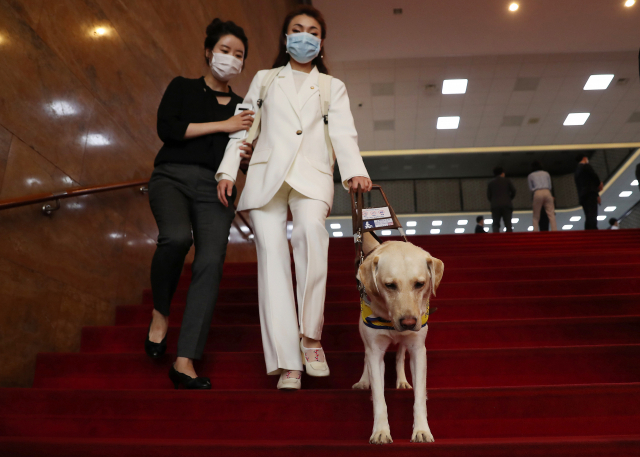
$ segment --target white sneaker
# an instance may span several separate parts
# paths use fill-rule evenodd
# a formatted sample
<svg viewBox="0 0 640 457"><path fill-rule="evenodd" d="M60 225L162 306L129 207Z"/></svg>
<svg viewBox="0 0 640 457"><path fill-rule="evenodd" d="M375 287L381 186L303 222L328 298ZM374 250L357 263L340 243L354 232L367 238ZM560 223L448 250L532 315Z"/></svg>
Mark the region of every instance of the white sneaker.
<svg viewBox="0 0 640 457"><path fill-rule="evenodd" d="M326 377L330 375L330 371L326 359L325 354L322 348L306 348L303 346L301 340L300 345L303 365L306 367L306 372L309 376L320 377Z"/></svg>
<svg viewBox="0 0 640 457"><path fill-rule="evenodd" d="M301 389L301 371L285 370L281 373L277 386L278 390L285 390L290 391L297 390Z"/></svg>

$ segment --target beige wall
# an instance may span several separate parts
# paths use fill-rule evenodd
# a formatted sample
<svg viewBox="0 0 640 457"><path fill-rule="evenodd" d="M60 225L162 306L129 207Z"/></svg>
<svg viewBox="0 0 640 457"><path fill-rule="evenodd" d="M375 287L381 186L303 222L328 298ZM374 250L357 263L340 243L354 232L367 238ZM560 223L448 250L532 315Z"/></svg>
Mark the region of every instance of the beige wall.
<svg viewBox="0 0 640 457"><path fill-rule="evenodd" d="M233 20L245 28L251 45L245 71L232 86L242 96L256 70L270 66L275 53L280 25L285 12L297 2L290 0L135 0L0 0L0 199L78 186L143 179L150 175L154 157L161 144L155 132L156 110L165 87L174 76L199 77L207 70L202 58L205 26L215 17ZM133 189L63 201L61 210L50 217L42 216L40 205L1 211L0 220L0 386L25 386L31 383L36 352L78 350L81 326L111 324L116 304L139 302L143 288L148 286L149 267L157 231L146 197ZM229 258L241 260L251 249L244 245ZM107 31L101 37L93 32L100 26Z"/></svg>

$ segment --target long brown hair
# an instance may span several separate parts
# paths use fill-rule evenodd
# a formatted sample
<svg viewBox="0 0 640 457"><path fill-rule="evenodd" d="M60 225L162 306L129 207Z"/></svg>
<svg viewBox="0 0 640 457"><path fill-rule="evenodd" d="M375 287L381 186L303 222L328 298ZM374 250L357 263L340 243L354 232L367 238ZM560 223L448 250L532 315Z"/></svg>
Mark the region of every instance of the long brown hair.
<svg viewBox="0 0 640 457"><path fill-rule="evenodd" d="M289 62L290 57L286 49L286 37L289 25L295 16L305 15L315 19L321 25L321 39L325 40L326 34L326 24L323 16L321 12L312 6L308 5L301 5L287 14L284 20L280 36L278 54L273 65L273 68L284 66ZM323 60L324 53L324 46L317 57L313 59L312 63L317 67L318 71L325 74L329 74L329 71Z"/></svg>

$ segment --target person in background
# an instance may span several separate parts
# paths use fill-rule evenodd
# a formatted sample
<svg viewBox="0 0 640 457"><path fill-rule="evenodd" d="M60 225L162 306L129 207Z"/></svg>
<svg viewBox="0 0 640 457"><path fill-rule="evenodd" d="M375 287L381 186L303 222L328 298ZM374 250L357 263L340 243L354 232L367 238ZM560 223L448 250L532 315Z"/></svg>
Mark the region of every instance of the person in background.
<svg viewBox="0 0 640 457"><path fill-rule="evenodd" d="M482 216L478 216L476 219L477 224L475 228L475 233L487 233L485 232L484 223L484 217Z"/></svg>
<svg viewBox="0 0 640 457"><path fill-rule="evenodd" d="M536 161L532 163L532 171L528 176L528 184L530 189L533 193L533 223L534 231L540 231L539 224L541 210L544 208L544 211L548 216L551 231L557 231L555 216L554 198L551 192L552 186L551 178L548 172L543 170L540 162Z"/></svg>
<svg viewBox="0 0 640 457"><path fill-rule="evenodd" d="M540 231L549 231L549 219L545 211L541 211L540 214L539 227Z"/></svg>
<svg viewBox="0 0 640 457"><path fill-rule="evenodd" d="M511 181L505 177L505 173L503 167L496 167L493 171L495 178L489 182L487 190L487 196L491 204L491 209L493 221L492 225L493 233L499 233L500 229L500 220L503 220L507 232L512 232L512 226L511 221L513 210L513 206L512 201L516 194L516 190Z"/></svg>
<svg viewBox="0 0 640 457"><path fill-rule="evenodd" d="M603 184L594 169L589 163L589 159L586 154L582 153L576 157L578 164L575 174L575 181L580 203L583 208L585 215L585 230L597 230L598 205L602 202L599 193L603 188Z"/></svg>
<svg viewBox="0 0 640 457"><path fill-rule="evenodd" d="M228 81L242 71L248 50L248 41L243 29L232 22L214 19L206 30L203 53L207 68L205 76L198 79L176 78L171 81L162 98L157 115L157 132L164 144L157 155L149 184L149 203L159 231L157 246L151 265L151 284L154 308L145 346L146 353L153 359L160 358L165 353L171 301L178 285L186 256L192 244L195 244L195 255L185 309L177 345L177 358L168 375L176 388L181 386L187 389L212 389L209 378L197 376L192 361L201 357L207 338L222 276L230 228L235 212L233 206L224 205L218 200L215 173L223 157L229 138L229 133L249 129L253 123L250 110L234 116L236 105L244 100L232 91ZM251 147L244 143L241 148L244 159L250 157Z"/></svg>
<svg viewBox="0 0 640 457"><path fill-rule="evenodd" d="M610 227L608 227L612 230L616 230L620 229L619 223L617 219L612 217L613 218L610 218L608 222L609 222Z"/></svg>

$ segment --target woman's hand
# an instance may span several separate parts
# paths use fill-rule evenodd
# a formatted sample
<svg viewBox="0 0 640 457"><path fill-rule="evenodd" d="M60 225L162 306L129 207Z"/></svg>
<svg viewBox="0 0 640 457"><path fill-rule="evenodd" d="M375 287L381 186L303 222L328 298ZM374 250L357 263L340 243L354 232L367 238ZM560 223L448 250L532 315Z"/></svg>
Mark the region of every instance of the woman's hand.
<svg viewBox="0 0 640 457"><path fill-rule="evenodd" d="M218 198L221 203L226 207L230 206L226 197L232 195L233 187L234 184L231 180L221 179L218 183L217 190Z"/></svg>
<svg viewBox="0 0 640 457"><path fill-rule="evenodd" d="M363 192L367 192L371 191L372 187L372 182L369 178L359 176L352 178L348 181L350 189L350 192L356 193L359 184Z"/></svg>
<svg viewBox="0 0 640 457"><path fill-rule="evenodd" d="M256 112L247 110L240 113L226 120L221 122L222 132L231 133L239 131L244 130L248 131L251 127L254 119L253 116Z"/></svg>
<svg viewBox="0 0 640 457"><path fill-rule="evenodd" d="M245 172L247 171L253 152L253 145L245 141L244 140L239 148L241 152L240 155L242 159L240 165L240 169Z"/></svg>

